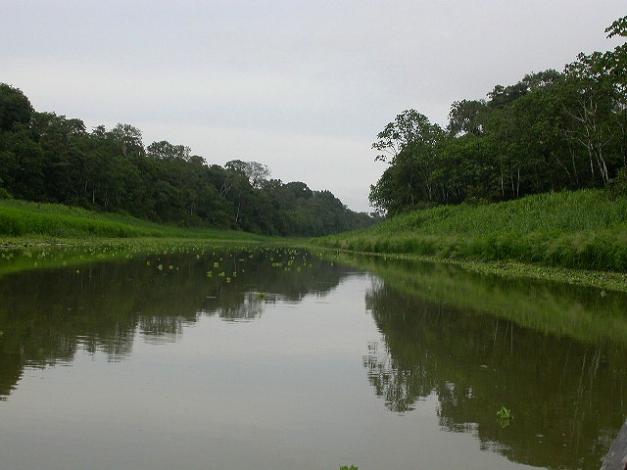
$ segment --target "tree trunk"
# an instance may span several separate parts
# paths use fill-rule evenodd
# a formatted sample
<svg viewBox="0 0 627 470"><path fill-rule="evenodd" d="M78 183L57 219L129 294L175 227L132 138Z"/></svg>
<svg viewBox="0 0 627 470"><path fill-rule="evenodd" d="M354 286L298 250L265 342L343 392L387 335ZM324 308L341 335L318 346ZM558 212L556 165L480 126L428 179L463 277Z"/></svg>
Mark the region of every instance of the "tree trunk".
<svg viewBox="0 0 627 470"><path fill-rule="evenodd" d="M519 198L520 194L520 166L517 170L517 179L516 194L516 198Z"/></svg>
<svg viewBox="0 0 627 470"><path fill-rule="evenodd" d="M575 180L576 185L577 189L579 186L579 182L576 164L575 159L575 153L573 149L569 145L569 150L571 154L571 158Z"/></svg>

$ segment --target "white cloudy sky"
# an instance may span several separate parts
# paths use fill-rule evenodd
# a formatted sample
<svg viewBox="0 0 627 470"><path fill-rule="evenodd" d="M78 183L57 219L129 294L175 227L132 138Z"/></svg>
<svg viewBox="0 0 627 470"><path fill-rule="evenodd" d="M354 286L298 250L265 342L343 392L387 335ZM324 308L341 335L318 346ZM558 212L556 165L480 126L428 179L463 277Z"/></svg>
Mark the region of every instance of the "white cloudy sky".
<svg viewBox="0 0 627 470"><path fill-rule="evenodd" d="M450 0L346 1L290 0L254 1L172 0L0 0L0 80L23 89L37 109L82 118L90 126L128 122L143 130L145 143L163 139L186 145L212 163L222 164L231 159L256 160L271 166L273 178L304 181L315 189L330 189L354 210L368 210L367 192L384 168L374 160L370 145L376 133L400 111L412 107L443 124L452 100L481 97L497 83L512 84L526 73L552 67L560 69L580 51L605 50L613 44L604 38L603 28L627 11L625 0Z"/></svg>

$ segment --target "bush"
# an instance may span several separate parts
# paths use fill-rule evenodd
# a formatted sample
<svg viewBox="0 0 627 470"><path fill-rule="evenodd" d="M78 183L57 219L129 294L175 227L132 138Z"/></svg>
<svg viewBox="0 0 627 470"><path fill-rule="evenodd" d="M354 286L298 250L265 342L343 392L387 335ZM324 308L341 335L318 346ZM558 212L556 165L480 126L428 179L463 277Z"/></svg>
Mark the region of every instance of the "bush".
<svg viewBox="0 0 627 470"><path fill-rule="evenodd" d="M621 169L616 178L612 182L610 186L610 193L613 198L617 198L627 196L627 169Z"/></svg>
<svg viewBox="0 0 627 470"><path fill-rule="evenodd" d="M7 199L12 199L12 195L5 189L1 187L0 188L0 200Z"/></svg>

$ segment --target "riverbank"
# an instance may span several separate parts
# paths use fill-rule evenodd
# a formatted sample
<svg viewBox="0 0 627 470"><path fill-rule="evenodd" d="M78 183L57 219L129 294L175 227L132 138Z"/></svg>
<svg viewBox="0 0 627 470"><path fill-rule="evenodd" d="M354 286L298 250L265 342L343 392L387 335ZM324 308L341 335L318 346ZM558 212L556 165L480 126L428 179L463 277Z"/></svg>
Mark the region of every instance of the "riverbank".
<svg viewBox="0 0 627 470"><path fill-rule="evenodd" d="M146 237L124 238L98 238L94 237L78 238L21 238L0 238L0 276L30 270L64 268L80 268L80 266L96 262L111 261L124 261L138 256L157 255L187 254L200 256L225 248L232 249L274 245L273 239L269 238L262 243L254 239L186 238L152 238Z"/></svg>
<svg viewBox="0 0 627 470"><path fill-rule="evenodd" d="M44 204L15 200L2 200L0 204L0 276L20 271L45 268L76 267L96 261L107 261L119 259L127 259L139 254L185 252L200 252L224 246L245 245L274 242L275 238L238 231L207 228L189 228L159 224L121 214L98 212L57 204Z"/></svg>
<svg viewBox="0 0 627 470"><path fill-rule="evenodd" d="M252 241L268 240L268 237L240 231L208 228L191 228L160 224L121 214L93 211L59 204L37 203L18 200L0 200L0 243L21 244L20 240L57 239L77 240L91 238L105 239L146 237L155 238L243 240Z"/></svg>
<svg viewBox="0 0 627 470"><path fill-rule="evenodd" d="M48 265L82 263L89 259L127 257L135 253L174 250L195 250L215 246L239 244L283 244L308 247L314 249L323 248L432 262L454 264L473 272L496 275L507 278L529 278L627 292L627 198L612 200L604 191L579 191L567 193L539 195L505 203L440 207L401 215L369 229L310 240L269 237L238 231L203 228L186 228L157 224L125 215L95 212L56 204L43 204L10 200L0 201L0 251L4 267L10 270ZM19 263L7 263L7 258L21 258ZM34 260L43 253L43 259Z"/></svg>
<svg viewBox="0 0 627 470"><path fill-rule="evenodd" d="M90 262L129 258L135 255L152 253L183 252L201 252L212 249L241 246L267 247L284 245L305 248L319 253L323 251L334 256L339 254L362 255L385 260L407 260L434 264L456 266L473 273L498 276L502 278L518 279L525 278L614 291L627 292L627 273L591 271L512 262L490 262L468 261L407 254L390 254L331 249L297 239L266 238L261 240L256 239L200 238L137 237L131 238L100 238L94 237L76 238L14 237L12 238L0 238L0 275L27 269L50 268L79 265Z"/></svg>
<svg viewBox="0 0 627 470"><path fill-rule="evenodd" d="M406 261L426 263L437 265L448 265L458 267L471 273L495 276L506 279L530 279L599 289L627 293L627 273L622 273L602 271L596 271L546 266L509 261L491 262L471 261L407 254L364 252L349 250L334 250L327 248L322 249L337 256L346 255L353 256L370 257L374 259Z"/></svg>
<svg viewBox="0 0 627 470"><path fill-rule="evenodd" d="M581 191L534 195L517 200L490 204L443 206L411 212L394 217L372 228L317 239L314 243L329 248L383 254L399 254L470 263L487 263L504 262L515 267L514 271L541 271L546 267L606 272L627 273L627 197L612 199L605 190L581 190Z"/></svg>

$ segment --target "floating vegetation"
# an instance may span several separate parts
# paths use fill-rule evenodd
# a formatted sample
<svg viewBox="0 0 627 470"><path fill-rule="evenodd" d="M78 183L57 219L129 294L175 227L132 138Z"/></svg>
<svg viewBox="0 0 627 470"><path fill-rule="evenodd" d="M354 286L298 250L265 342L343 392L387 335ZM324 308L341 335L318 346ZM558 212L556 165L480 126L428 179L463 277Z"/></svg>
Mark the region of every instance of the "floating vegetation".
<svg viewBox="0 0 627 470"><path fill-rule="evenodd" d="M504 406L500 406L502 407L496 413L498 424L503 428L508 427L511 423L513 416L511 412L511 410Z"/></svg>
<svg viewBox="0 0 627 470"><path fill-rule="evenodd" d="M106 239L93 238L89 239L0 239L0 276L14 272L43 268L53 268L120 259L129 260L138 257L148 258L142 261L147 268L153 266L161 271L170 269L169 264L173 266L171 270L178 270L176 264L166 262L165 258L175 254L192 254L197 261L204 257L215 256L221 252L215 250L233 249L241 252L243 257L254 257L254 251L262 248L255 247L255 250L246 249L248 242L238 244L233 241L155 238L128 238ZM221 264L215 260L213 268L218 268ZM222 255L222 260L226 259L226 255ZM238 258L230 258L234 261Z"/></svg>
<svg viewBox="0 0 627 470"><path fill-rule="evenodd" d="M511 411L511 410L504 406L501 406L501 407L497 412L496 414L499 419L506 420L511 420L513 417Z"/></svg>

